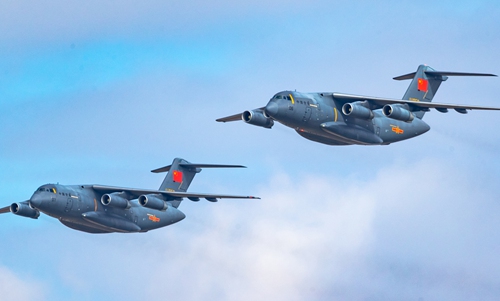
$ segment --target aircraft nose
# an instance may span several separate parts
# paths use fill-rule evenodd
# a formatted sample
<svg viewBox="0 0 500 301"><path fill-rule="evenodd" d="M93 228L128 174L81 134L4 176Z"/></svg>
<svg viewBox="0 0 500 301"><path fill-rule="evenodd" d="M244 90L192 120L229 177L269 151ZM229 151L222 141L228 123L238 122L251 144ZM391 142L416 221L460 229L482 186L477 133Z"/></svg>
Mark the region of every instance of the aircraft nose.
<svg viewBox="0 0 500 301"><path fill-rule="evenodd" d="M273 117L277 115L279 110L279 108L278 104L273 101L270 101L265 108L265 113L269 116Z"/></svg>
<svg viewBox="0 0 500 301"><path fill-rule="evenodd" d="M29 202L30 202L31 206L39 209L43 202L43 198L40 195L36 194L32 196Z"/></svg>

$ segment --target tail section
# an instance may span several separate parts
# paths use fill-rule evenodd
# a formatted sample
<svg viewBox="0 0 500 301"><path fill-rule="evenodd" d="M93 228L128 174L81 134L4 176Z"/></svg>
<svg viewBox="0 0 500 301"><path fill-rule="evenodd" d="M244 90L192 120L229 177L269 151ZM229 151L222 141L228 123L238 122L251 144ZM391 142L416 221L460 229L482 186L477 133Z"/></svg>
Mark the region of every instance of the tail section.
<svg viewBox="0 0 500 301"><path fill-rule="evenodd" d="M154 173L168 172L164 179L159 189L163 191L175 191L186 192L193 179L195 175L201 171L201 169L194 166L187 161L183 159L179 158L175 158L172 163L173 164L157 169L151 171Z"/></svg>
<svg viewBox="0 0 500 301"><path fill-rule="evenodd" d="M442 82L446 81L449 76L497 76L493 74L475 73L453 72L436 71L431 67L424 65L420 65L416 72L392 78L396 80L403 80L412 79L412 80L407 90L402 99L413 101L431 102ZM426 111L418 111L413 113L417 118L422 119Z"/></svg>
<svg viewBox="0 0 500 301"><path fill-rule="evenodd" d="M202 168L245 168L245 166L239 165L206 164L194 164L187 161L181 158L175 158L172 163L172 164L164 167L153 170L150 172L157 173L168 172L164 180L159 189L159 190L177 192L186 192L194 177L197 173L201 172Z"/></svg>
<svg viewBox="0 0 500 301"><path fill-rule="evenodd" d="M239 165L206 164L194 164L187 161L181 158L175 158L172 163L172 164L164 167L153 170L150 172L157 173L168 172L163 181L159 189L163 191L180 192L186 192L194 177L197 173L201 172L202 168L245 168L245 166ZM173 207L177 207L180 201L176 201L172 202Z"/></svg>

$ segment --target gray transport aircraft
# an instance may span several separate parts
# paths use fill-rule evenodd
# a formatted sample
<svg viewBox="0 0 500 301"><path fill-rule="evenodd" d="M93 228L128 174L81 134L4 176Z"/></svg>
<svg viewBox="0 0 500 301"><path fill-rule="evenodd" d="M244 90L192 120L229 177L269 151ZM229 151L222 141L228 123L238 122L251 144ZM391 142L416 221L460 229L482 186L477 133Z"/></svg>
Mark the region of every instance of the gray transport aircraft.
<svg viewBox="0 0 500 301"><path fill-rule="evenodd" d="M188 187L196 174L200 172L202 168L245 167L240 165L200 164L193 164L183 159L176 158L171 165L152 170L153 173L168 172L159 190L127 188L98 185L69 185L49 184L43 185L37 189L29 200L16 203L0 209L0 213L12 212L17 215L37 219L41 212L57 219L67 227L77 230L90 233L105 233L120 232L124 233L145 232L170 225L184 219L185 215L178 208L184 197L192 201L198 201L202 198L212 202L222 198L245 199L259 199L258 197L246 196L194 193L187 192Z"/></svg>
<svg viewBox="0 0 500 301"><path fill-rule="evenodd" d="M363 96L341 93L302 93L294 91L286 91L280 92L273 96L266 106L256 109L218 119L215 121L224 122L242 120L246 123L270 129L276 121L295 130L300 136L313 141L330 145L386 145L418 136L428 131L431 127L422 120L424 114L432 109L445 113L451 108L460 113L465 114L469 110L500 110L500 108L479 106L438 103L431 102L442 82L447 80L449 76L497 76L493 74L436 71L427 65L420 65L416 72L396 77L395 80L412 80L402 99L397 99Z"/></svg>

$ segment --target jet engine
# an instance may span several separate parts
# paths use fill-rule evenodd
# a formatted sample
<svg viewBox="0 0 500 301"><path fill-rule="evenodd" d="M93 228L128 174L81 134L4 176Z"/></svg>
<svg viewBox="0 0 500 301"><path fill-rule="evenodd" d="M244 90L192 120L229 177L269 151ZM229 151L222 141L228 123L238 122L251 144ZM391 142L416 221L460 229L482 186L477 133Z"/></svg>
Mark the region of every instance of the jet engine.
<svg viewBox="0 0 500 301"><path fill-rule="evenodd" d="M31 218L36 219L40 216L40 212L36 209L32 208L32 207L25 203L13 203L10 207L10 211L15 214L18 215Z"/></svg>
<svg viewBox="0 0 500 301"><path fill-rule="evenodd" d="M254 110L250 111L246 111L242 113L242 118L246 123L270 129L274 125L274 121L270 118L265 116L262 111L258 110Z"/></svg>
<svg viewBox="0 0 500 301"><path fill-rule="evenodd" d="M367 107L366 106L366 102L356 102L352 103L347 103L342 106L342 112L347 116L351 116L356 118L365 119L373 119L374 115L372 111Z"/></svg>
<svg viewBox="0 0 500 301"><path fill-rule="evenodd" d="M162 196L158 194L150 194L146 195L141 195L138 199L139 203L141 206L157 210L165 211L168 207L168 203L164 200Z"/></svg>
<svg viewBox="0 0 500 301"><path fill-rule="evenodd" d="M110 206L119 208L124 209L129 209L131 205L130 204L129 200L123 197L123 193L118 192L116 193L104 194L101 198L101 203L106 206Z"/></svg>
<svg viewBox="0 0 500 301"><path fill-rule="evenodd" d="M414 116L405 106L397 104L392 104L394 105L385 105L382 110L384 115L387 117L398 120L406 122L411 122L414 118Z"/></svg>

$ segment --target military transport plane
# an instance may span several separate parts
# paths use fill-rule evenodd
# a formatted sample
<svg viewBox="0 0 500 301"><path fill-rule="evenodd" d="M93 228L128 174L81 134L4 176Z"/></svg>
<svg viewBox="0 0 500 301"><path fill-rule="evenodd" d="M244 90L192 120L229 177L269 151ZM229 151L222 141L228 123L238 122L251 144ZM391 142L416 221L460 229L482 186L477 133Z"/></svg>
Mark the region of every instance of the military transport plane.
<svg viewBox="0 0 500 301"><path fill-rule="evenodd" d="M256 109L218 119L215 121L224 122L242 120L250 124L270 129L276 121L294 129L298 134L307 139L317 142L330 145L386 145L421 135L429 130L430 126L422 120L424 114L432 108L445 114L449 109L453 109L459 113L465 114L469 110L500 110L500 108L466 105L435 103L431 103L441 83L447 80L449 76L497 76L493 74L436 71L427 65L420 65L416 72L396 77L395 80L412 80L402 99L395 99L354 95L342 93L301 93L294 91L286 91L280 92L273 96L266 106Z"/></svg>
<svg viewBox="0 0 500 301"><path fill-rule="evenodd" d="M97 185L69 185L49 184L43 185L37 189L29 200L13 204L0 209L0 213L12 212L17 215L37 219L41 212L58 219L64 225L73 229L90 233L135 232L145 232L173 224L185 218L185 216L178 208L183 198L187 198L192 201L198 201L202 198L212 202L222 198L251 199L259 199L259 197L195 193L186 192L195 175L200 172L202 168L245 167L238 165L195 164L176 157L171 165L152 170L153 173L168 172L159 190L139 189Z"/></svg>

